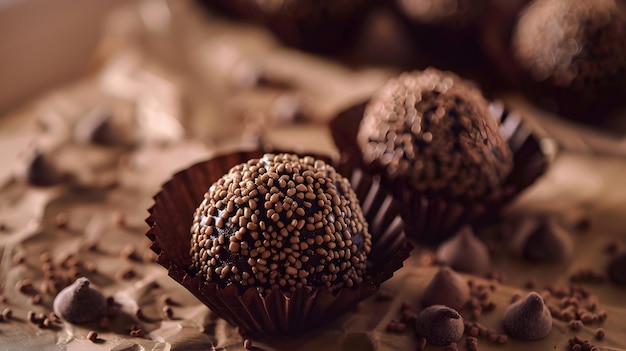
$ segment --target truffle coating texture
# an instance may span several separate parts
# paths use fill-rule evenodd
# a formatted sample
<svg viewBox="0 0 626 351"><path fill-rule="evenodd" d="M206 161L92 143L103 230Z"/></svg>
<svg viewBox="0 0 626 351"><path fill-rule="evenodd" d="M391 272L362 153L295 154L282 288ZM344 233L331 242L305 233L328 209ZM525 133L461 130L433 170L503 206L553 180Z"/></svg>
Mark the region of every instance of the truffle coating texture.
<svg viewBox="0 0 626 351"><path fill-rule="evenodd" d="M381 169L391 181L401 181L414 191L431 192L455 198L474 200L482 199L499 188L512 169L512 154L506 142L500 134L497 123L489 114L487 101L478 89L454 74L430 68L423 71L408 72L390 81L375 95L366 108L357 136L357 140L363 154L365 163Z"/></svg>
<svg viewBox="0 0 626 351"><path fill-rule="evenodd" d="M524 298L519 300L508 307L503 316L503 325L509 336L519 340L528 341L541 339L545 337L550 333L552 326L552 316L542 297L535 292L531 292Z"/></svg>
<svg viewBox="0 0 626 351"><path fill-rule="evenodd" d="M582 0L578 1L558 0L536 0L526 8L517 24L512 39L513 53L521 65L536 81L545 81L551 85L570 88L579 91L589 91L623 89L626 77L626 19L616 5L614 0Z"/></svg>
<svg viewBox="0 0 626 351"><path fill-rule="evenodd" d="M418 336L425 338L428 344L439 346L447 345L458 340L462 337L464 330L464 324L463 319L457 311L444 305L434 305L425 309L417 316L415 324Z"/></svg>
<svg viewBox="0 0 626 351"><path fill-rule="evenodd" d="M191 245L192 269L203 281L217 283L221 288L231 283L241 289L255 287L262 293L274 290L289 292L301 287L326 287L334 291L342 287L350 288L361 283L366 271L366 260L371 247L371 237L356 195L351 188L348 180L336 172L332 166L311 157L300 157L289 154L266 154L262 159L254 159L234 167L207 190L201 205L197 209L193 220Z"/></svg>

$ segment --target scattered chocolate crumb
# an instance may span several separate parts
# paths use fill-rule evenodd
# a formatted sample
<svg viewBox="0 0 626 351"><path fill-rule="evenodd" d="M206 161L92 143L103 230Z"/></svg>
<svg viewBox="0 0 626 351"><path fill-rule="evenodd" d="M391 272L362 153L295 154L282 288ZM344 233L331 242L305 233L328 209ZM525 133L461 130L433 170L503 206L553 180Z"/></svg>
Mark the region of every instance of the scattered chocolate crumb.
<svg viewBox="0 0 626 351"><path fill-rule="evenodd" d="M37 294L34 295L28 298L28 300L29 304L33 305L37 305L41 304L42 300L42 299L41 295Z"/></svg>
<svg viewBox="0 0 626 351"><path fill-rule="evenodd" d="M552 327L552 317L542 297L535 292L532 292L524 298L510 305L505 312L503 318L503 326L510 336L517 339L526 341L537 340L545 337L549 334Z"/></svg>
<svg viewBox="0 0 626 351"><path fill-rule="evenodd" d="M94 331L89 331L87 335L87 339L95 343L97 341L98 337L98 333Z"/></svg>
<svg viewBox="0 0 626 351"><path fill-rule="evenodd" d="M54 219L54 223L55 227L60 229L65 228L66 228L69 221L69 217L67 213L63 212L61 212L56 215Z"/></svg>
<svg viewBox="0 0 626 351"><path fill-rule="evenodd" d="M576 230L580 232L585 232L589 230L591 228L592 222L591 218L587 216L583 216L576 221L575 226Z"/></svg>
<svg viewBox="0 0 626 351"><path fill-rule="evenodd" d="M136 277L136 275L135 271L131 268L127 268L127 269L121 271L120 274L120 278L123 280L130 280Z"/></svg>
<svg viewBox="0 0 626 351"><path fill-rule="evenodd" d="M176 301L172 299L170 295L165 294L163 295L162 295L160 299L162 304L164 305L173 306L177 306L179 305Z"/></svg>
<svg viewBox="0 0 626 351"><path fill-rule="evenodd" d="M165 314L168 319L173 319L173 309L169 306L166 305L165 307L164 305L162 310L164 314Z"/></svg>
<svg viewBox="0 0 626 351"><path fill-rule="evenodd" d="M129 335L133 337L143 337L145 334L144 330L140 328L138 329L134 329L130 330Z"/></svg>
<svg viewBox="0 0 626 351"><path fill-rule="evenodd" d="M568 340L568 341L570 348L571 351L577 350L580 351L597 351L601 350L597 346L592 344L589 340L583 339L577 336L573 336L575 337Z"/></svg>
<svg viewBox="0 0 626 351"><path fill-rule="evenodd" d="M530 279L524 283L524 288L531 290L535 289L536 285L536 280L534 279Z"/></svg>
<svg viewBox="0 0 626 351"><path fill-rule="evenodd" d="M484 276L488 279L496 281L498 283L502 283L505 281L505 277L503 273L499 271L495 270L491 270Z"/></svg>
<svg viewBox="0 0 626 351"><path fill-rule="evenodd" d="M571 330L576 331L582 330L583 324L580 320L570 320L572 321L568 322L568 326Z"/></svg>
<svg viewBox="0 0 626 351"><path fill-rule="evenodd" d="M48 252L43 252L40 256L40 261L43 263L51 263L52 261L52 257L50 253Z"/></svg>
<svg viewBox="0 0 626 351"><path fill-rule="evenodd" d="M605 336L605 331L601 328L597 328L595 332L595 336L597 340L604 340Z"/></svg>
<svg viewBox="0 0 626 351"><path fill-rule="evenodd" d="M612 255L616 253L620 250L621 246L620 242L616 239L613 239L607 243L604 249L604 252L608 254Z"/></svg>
<svg viewBox="0 0 626 351"><path fill-rule="evenodd" d="M17 282L15 287L17 291L18 291L24 294L31 293L35 291L33 283L31 279L26 278L21 280Z"/></svg>
<svg viewBox="0 0 626 351"><path fill-rule="evenodd" d="M36 314L34 311L28 311L27 316L27 320L32 323L34 324L37 323Z"/></svg>
<svg viewBox="0 0 626 351"><path fill-rule="evenodd" d="M409 310L404 310L403 312L402 310L401 322L407 324L414 324L415 321L417 317L417 313L415 311Z"/></svg>
<svg viewBox="0 0 626 351"><path fill-rule="evenodd" d="M244 349L249 350L253 349L252 348L252 341L250 339L246 339L243 341L243 345Z"/></svg>
<svg viewBox="0 0 626 351"><path fill-rule="evenodd" d="M52 323L56 323L60 322L60 320L58 316L53 312L51 312L47 315L47 319L49 319Z"/></svg>
<svg viewBox="0 0 626 351"><path fill-rule="evenodd" d="M5 307L1 314L4 319L4 320L8 320L12 319L13 313L11 309L7 307L6 309Z"/></svg>
<svg viewBox="0 0 626 351"><path fill-rule="evenodd" d="M496 343L500 344L504 344L508 342L508 335L504 334L501 334L497 336L497 338Z"/></svg>
<svg viewBox="0 0 626 351"><path fill-rule="evenodd" d="M387 326L386 329L386 331L391 332L401 333L405 331L406 329L406 324L398 321L396 320L391 320Z"/></svg>
<svg viewBox="0 0 626 351"><path fill-rule="evenodd" d="M86 261L85 263L84 261L83 267L87 273L92 273L92 274L97 272L97 267L95 263L91 261Z"/></svg>
<svg viewBox="0 0 626 351"><path fill-rule="evenodd" d="M13 256L13 263L16 265L22 264L26 262L26 256L21 252L17 253Z"/></svg>
<svg viewBox="0 0 626 351"><path fill-rule="evenodd" d="M602 283L606 281L606 277L603 273L595 272L591 269L586 268L582 268L574 272L570 277L570 281L573 283Z"/></svg>
<svg viewBox="0 0 626 351"><path fill-rule="evenodd" d="M136 309L135 315L139 320L143 320L144 321L149 320L144 314L140 307Z"/></svg>
<svg viewBox="0 0 626 351"><path fill-rule="evenodd" d="M466 345L469 351L477 351L478 349L478 339L474 336L470 336L466 337Z"/></svg>
<svg viewBox="0 0 626 351"><path fill-rule="evenodd" d="M458 346L456 342L453 342L445 346L443 350L446 351L458 351Z"/></svg>

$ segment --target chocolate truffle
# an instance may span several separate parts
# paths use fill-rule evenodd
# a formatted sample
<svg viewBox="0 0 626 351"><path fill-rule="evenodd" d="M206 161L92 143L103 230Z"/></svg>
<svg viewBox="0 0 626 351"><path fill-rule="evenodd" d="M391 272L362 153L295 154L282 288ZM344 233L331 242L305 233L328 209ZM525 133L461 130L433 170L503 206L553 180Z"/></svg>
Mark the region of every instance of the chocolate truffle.
<svg viewBox="0 0 626 351"><path fill-rule="evenodd" d="M408 72L388 82L372 99L366 108L357 137L365 163L379 169L393 182L401 182L406 189L416 192L437 194L456 199L478 200L487 196L499 188L511 170L513 164L511 151L499 132L497 123L489 114L487 101L478 89L452 73L429 68L424 71Z"/></svg>
<svg viewBox="0 0 626 351"><path fill-rule="evenodd" d="M332 166L311 157L300 157L289 154L266 154L262 159L254 159L236 166L211 186L197 210L193 221L191 247L192 269L207 282L212 282L223 288L228 284L233 284L240 289L255 287L262 293L277 289L287 293L302 287L327 287L333 292L342 287L352 287L360 284L366 270L366 261L371 245L371 238L358 200L347 179L337 173Z"/></svg>
<svg viewBox="0 0 626 351"><path fill-rule="evenodd" d="M520 240L520 246L514 249L519 256L520 252L523 258L531 261L544 262L561 262L569 258L573 252L573 240L569 234L555 219L540 219L532 231Z"/></svg>
<svg viewBox="0 0 626 351"><path fill-rule="evenodd" d="M445 305L455 309L459 309L465 305L470 298L470 290L468 285L464 278L452 270L448 267L441 267L427 286L422 297L422 306L441 305Z"/></svg>
<svg viewBox="0 0 626 351"><path fill-rule="evenodd" d="M72 323L84 323L93 321L105 315L107 306L104 296L98 291L90 286L90 281L83 277L78 279L72 284L60 291L55 298L53 304L54 313L61 318Z"/></svg>
<svg viewBox="0 0 626 351"><path fill-rule="evenodd" d="M464 326L463 319L457 311L444 305L433 305L423 310L416 318L415 325L418 336L426 339L428 344L439 346L447 345L458 340L462 337L464 330Z"/></svg>
<svg viewBox="0 0 626 351"><path fill-rule="evenodd" d="M454 237L443 243L439 246L436 252L436 258L439 263L447 265L453 269L460 272L482 275L488 270L490 264L490 260L488 248L484 243L474 236L471 227L467 226L459 231Z"/></svg>
<svg viewBox="0 0 626 351"><path fill-rule="evenodd" d="M550 333L552 325L552 316L542 297L535 292L531 292L530 294L514 303L509 306L505 312L503 318L503 325L509 336L519 340L528 341L536 340L544 338Z"/></svg>
<svg viewBox="0 0 626 351"><path fill-rule="evenodd" d="M617 100L622 100L626 85L626 18L613 0L535 0L523 12L514 31L512 39L512 51L519 64L535 81L540 82L544 89L535 89L533 85L528 88L530 94L537 93L548 96L537 96L538 101L553 105L557 111L567 116L578 118L595 118Z"/></svg>

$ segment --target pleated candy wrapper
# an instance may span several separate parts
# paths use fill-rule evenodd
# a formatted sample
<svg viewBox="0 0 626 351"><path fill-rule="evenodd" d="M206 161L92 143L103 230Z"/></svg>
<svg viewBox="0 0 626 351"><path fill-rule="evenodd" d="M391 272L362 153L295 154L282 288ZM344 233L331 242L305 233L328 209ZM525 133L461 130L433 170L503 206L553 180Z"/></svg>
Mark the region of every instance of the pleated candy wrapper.
<svg viewBox="0 0 626 351"><path fill-rule="evenodd" d="M264 151L243 151L222 155L196 164L174 175L154 197L155 204L148 210L150 214L146 221L150 227L146 235L152 242L151 249L158 255L157 262L168 269L169 275L182 285L219 316L237 327L243 336L258 338L288 337L311 331L334 320L377 291L381 283L391 278L394 272L400 268L412 249L406 238L397 205L390 195L381 189L379 178L369 176L358 169L352 170L350 174L341 173L348 177L359 199L372 236L372 248L368 258L367 274L362 283L354 288L344 287L333 293L327 288L302 287L290 295L276 290L262 296L253 286L240 293L232 283L221 289L214 283L207 283L187 273L191 263L190 248L191 236L190 232L194 211L203 199L204 194L213 183L236 165L263 156ZM332 164L326 157L321 159Z"/></svg>
<svg viewBox="0 0 626 351"><path fill-rule="evenodd" d="M504 207L520 193L538 179L546 170L552 155L548 155L542 150L539 137L535 136L517 113L509 112L500 102L490 104L491 115L499 122L501 134L507 142L513 154L514 160L513 169L501 187L481 202L447 198L437 193L410 191L400 182L394 182L383 179L381 183L386 191L393 195L399 206L400 213L405 223L405 230L408 237L427 245L437 245L449 238L463 226L498 215ZM362 154L356 139L362 117L368 102L366 101L343 110L330 123L333 139L340 152L340 164L339 169L343 174L357 171L375 174L371 166L364 163Z"/></svg>

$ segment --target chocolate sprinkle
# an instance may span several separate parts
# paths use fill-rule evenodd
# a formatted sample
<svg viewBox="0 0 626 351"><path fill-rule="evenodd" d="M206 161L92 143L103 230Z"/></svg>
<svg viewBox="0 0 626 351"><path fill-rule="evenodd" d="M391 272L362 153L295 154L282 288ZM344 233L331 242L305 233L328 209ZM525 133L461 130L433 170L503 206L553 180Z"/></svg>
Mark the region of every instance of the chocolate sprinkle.
<svg viewBox="0 0 626 351"><path fill-rule="evenodd" d="M418 316L415 323L418 336L426 338L428 344L439 346L447 345L457 341L462 337L464 329L463 317L455 310L446 306L440 305L433 305L423 310Z"/></svg>
<svg viewBox="0 0 626 351"><path fill-rule="evenodd" d="M512 168L512 156L507 144L499 133L497 124L489 114L488 103L479 90L452 73L430 69L406 73L388 82L372 99L366 108L357 137L365 162L384 171L391 181L403 181L408 189L423 192L435 192L455 198L465 198L473 200L483 198L498 189Z"/></svg>
<svg viewBox="0 0 626 351"><path fill-rule="evenodd" d="M366 269L366 259L371 247L371 238L357 198L347 179L336 173L332 166L311 157L303 157L287 154L266 154L263 158L252 160L234 167L224 176L211 186L194 217L191 243L192 269L208 282L217 283L221 288L231 283L242 289L252 286L261 291L278 290L289 292L301 287L325 287L335 290L360 284Z"/></svg>
<svg viewBox="0 0 626 351"><path fill-rule="evenodd" d="M524 298L510 305L505 312L503 318L503 325L509 336L519 340L528 341L536 340L544 338L550 333L552 326L552 317L542 297L535 292L532 292Z"/></svg>

